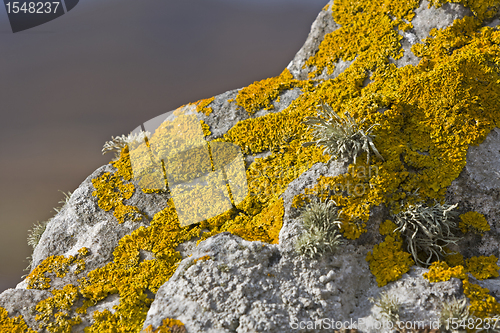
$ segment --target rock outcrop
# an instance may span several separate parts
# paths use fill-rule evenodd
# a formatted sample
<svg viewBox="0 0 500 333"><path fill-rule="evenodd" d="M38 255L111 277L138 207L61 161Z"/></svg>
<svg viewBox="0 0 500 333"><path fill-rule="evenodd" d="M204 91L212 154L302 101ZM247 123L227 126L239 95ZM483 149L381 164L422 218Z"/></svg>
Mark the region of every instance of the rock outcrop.
<svg viewBox="0 0 500 333"><path fill-rule="evenodd" d="M465 299L469 318L484 320L500 316L500 281L497 263L500 253L500 83L500 32L496 27L500 2L496 1L364 1L330 1L319 14L303 47L280 76L182 107L177 112L196 116L202 125L205 141L235 144L243 153L249 193L243 201L232 200L232 210L184 227L178 220L170 190L144 186L144 180L132 175L132 146L123 147L119 159L96 170L76 189L60 212L50 221L34 251L31 273L21 284L0 294L0 329L6 332L153 332L162 327L164 332L316 332L352 327L361 332L391 331L387 321L399 322L405 329L445 329L443 308L455 300ZM303 120L316 115L318 103L328 103L339 115L348 114L366 129L373 125L373 142L384 158L372 157L369 164L362 153L356 162L323 154L323 147L303 145L314 138ZM418 203L455 205L458 242L432 255L431 267L414 266L416 259L425 260L425 250L412 254L403 230L395 230L397 214ZM334 200L340 208L342 243L335 251L311 258L297 254L296 242L305 232L301 215L311 200ZM143 147L153 148L161 130L160 126Z"/></svg>

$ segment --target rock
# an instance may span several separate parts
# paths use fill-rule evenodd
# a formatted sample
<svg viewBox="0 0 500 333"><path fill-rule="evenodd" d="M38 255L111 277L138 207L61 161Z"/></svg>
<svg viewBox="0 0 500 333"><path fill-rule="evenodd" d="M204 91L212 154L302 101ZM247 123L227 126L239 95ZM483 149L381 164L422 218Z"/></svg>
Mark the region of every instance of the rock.
<svg viewBox="0 0 500 333"><path fill-rule="evenodd" d="M399 321L421 321L435 330L443 303L464 296L463 281L457 278L431 283L422 275L430 270L420 267L390 266L406 255L406 244L397 243L398 234L383 229L396 211L416 198L428 203L435 199L458 205L458 213L476 212L484 215L491 229L481 234L469 232L451 249L466 257L500 255L500 114L496 113L499 102L498 71L495 66L498 31L474 28L474 37L464 35L465 27L439 34L450 26L474 21L466 16L483 16L483 27L494 27L499 21L497 12L490 15L478 6L472 10L457 2L429 8L427 0L414 5L412 27L400 28L390 25L377 42L394 41L385 45L392 55L383 56L375 41L363 45L382 25L396 22L395 9L384 3L388 12L371 16L369 10L379 10L379 3L340 1L330 1L313 24L309 36L282 76L256 83L247 96L255 108L249 112L235 102L245 88L225 92L207 101L213 112L195 113L212 131L207 140L222 139L228 132L241 141L248 176L257 183L266 177L273 192L262 200L238 204L223 218L181 227L176 224L175 209L168 192L143 193L135 180L128 181L111 163L98 169L81 184L58 214L50 221L33 254L32 275L46 268L40 278L51 278L49 285L29 286L29 279L0 294L0 305L12 317L22 315L29 328L43 331L36 306L58 297L64 300L75 298L68 306L49 306L47 320L59 330L66 324L74 332L111 331L113 326L121 326L128 332L159 328L165 320L180 320L172 325L189 333L312 332L321 331L316 326L355 329L368 333L392 331L375 325L386 319L380 297L390 297L397 303ZM337 250L313 259L304 258L295 252L295 242L304 232L300 208L293 205L298 195L319 195L315 188L321 182L348 182L357 177L363 193L345 191L335 197L348 227L365 220L363 233L344 231L344 242ZM346 159L331 159L303 148L309 134L301 126L304 117L313 115L318 101L329 102L340 115L347 111L359 123L354 136L370 135L383 157L371 156L371 165L377 169L373 177L356 175L351 166L365 168L364 155L355 166ZM120 185L104 187L110 197L123 190L129 194L120 196L122 204L135 207L143 214L137 220L117 221L115 200L107 198L107 211L93 194L100 185L92 183L109 172ZM469 282L487 289L497 302L500 297L500 277L478 280L469 275ZM383 281L366 259L380 250L381 269L391 270ZM368 32L358 20L365 16L382 20ZM325 41L338 33L343 42L325 51ZM329 61L305 67L306 62L319 54ZM357 18L350 23L338 24L344 12ZM300 138L284 137L295 127ZM402 26L411 18L399 13ZM279 94L265 90L275 83ZM183 106L194 114L197 104ZM66 262L53 264L53 255ZM255 142L244 141L255 132ZM357 39L348 34L365 33ZM342 47L350 49L344 54L339 53ZM79 323L66 321L78 317Z"/></svg>
<svg viewBox="0 0 500 333"><path fill-rule="evenodd" d="M320 318L331 318L346 319L355 314L368 311L370 304L362 301L361 294L374 285L374 279L369 273L368 265L364 259L367 250L348 246L333 257L326 257L308 262L296 255L289 256L280 250L280 246L258 242L249 242L228 233L221 233L200 243L191 257L183 260L174 275L157 293L144 324L144 328L149 326L158 327L164 318L176 318L185 323L188 332L276 332L291 331L290 323L294 321L308 321ZM193 260L209 255L209 259L193 262ZM354 273L359 279L350 278Z"/></svg>

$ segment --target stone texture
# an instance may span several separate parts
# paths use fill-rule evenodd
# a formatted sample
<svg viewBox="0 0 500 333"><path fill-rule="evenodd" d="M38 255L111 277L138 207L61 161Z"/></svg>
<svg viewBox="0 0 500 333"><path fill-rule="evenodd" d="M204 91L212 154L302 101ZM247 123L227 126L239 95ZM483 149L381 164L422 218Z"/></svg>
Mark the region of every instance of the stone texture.
<svg viewBox="0 0 500 333"><path fill-rule="evenodd" d="M283 196L285 210L284 221L277 245L246 241L228 233L216 235L196 245L196 238L177 247L183 259L172 278L160 288L150 309L143 327L151 325L156 327L167 317L182 320L189 333L208 332L315 332L316 330L294 330L291 324L300 321L307 323L326 318L338 320L362 319L367 323L373 323L381 318L380 309L369 300L385 292L398 298L401 305L400 320L434 320L438 317L440 303L453 297L463 297L460 280L455 279L445 282L431 284L421 276L427 269L414 267L399 280L382 288L378 287L365 259L367 252L383 240L377 228L390 214L382 205L371 210L367 233L343 246L333 255L324 256L316 260L306 260L295 253L294 243L303 230L299 219L300 211L291 207L293 197L314 184L320 176L337 176L347 171L346 161L334 161L329 164L318 163L290 183ZM148 194L138 191L123 203L136 206L148 215L143 221L118 224L112 213L99 209L91 180L115 169L110 165L105 165L88 177L71 196L68 202L50 222L33 254L33 268L51 255L75 255L80 248L88 247L91 253L86 259L86 269L79 277L113 260L113 250L123 236L142 226L148 226L153 215L165 207L168 198L167 194ZM500 254L500 158L500 129L494 129L484 142L468 150L466 167L448 189L446 200L450 203L458 203L464 212L472 210L485 214L492 227L483 237L469 235L459 243L460 251L467 256ZM440 9L428 8L428 1L422 1L413 21L414 28L402 34L403 59L392 60L398 67L417 64L419 60L409 51L412 45L422 41L431 29L448 27L455 19L471 14L469 10L458 4L444 4ZM210 115L196 114L208 124L212 133L207 139L220 138L239 121L250 117L235 101L239 89L235 89L216 96L210 107L214 110ZM339 28L331 14L331 0L329 9L320 12L305 43L287 67L296 79L306 79L312 68L303 68L307 59L316 53L325 35ZM0 306L6 308L10 316L23 315L30 328L37 329L33 308L38 302L52 295L49 291L26 290L27 282L22 282L17 287L0 294ZM72 327L74 332L83 332L83 328L91 324L93 311L107 309L113 312L113 306L119 302L117 295L111 295L90 309L79 326ZM302 94L301 90L296 88L282 93L273 110L258 110L252 117L258 117L271 112L280 112ZM481 281L470 280L489 289L495 297L500 297L500 278ZM72 273L63 278L52 277L52 290L77 281ZM332 75L321 74L320 79L335 78L352 63L339 60ZM360 332L381 332L381 329L361 327ZM141 251L141 259L152 258L150 253ZM265 152L257 156L247 156L247 162L269 153ZM206 260L192 261L206 255L211 257ZM488 25L493 26L499 22L496 18Z"/></svg>

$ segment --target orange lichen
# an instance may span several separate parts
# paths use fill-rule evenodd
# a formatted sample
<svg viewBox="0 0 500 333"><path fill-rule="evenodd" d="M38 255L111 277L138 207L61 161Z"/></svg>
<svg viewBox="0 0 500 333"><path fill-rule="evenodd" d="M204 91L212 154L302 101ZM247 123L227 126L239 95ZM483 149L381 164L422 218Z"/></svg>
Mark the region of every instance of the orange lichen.
<svg viewBox="0 0 500 333"><path fill-rule="evenodd" d="M381 235L393 235L395 232L397 228L397 225L393 222L390 220L385 220L385 221L381 223L379 227L379 231Z"/></svg>
<svg viewBox="0 0 500 333"><path fill-rule="evenodd" d="M465 266L464 259L463 255L458 252L447 251L446 250L447 254L444 259L445 259L446 263L451 267L459 266L460 265Z"/></svg>
<svg viewBox="0 0 500 333"><path fill-rule="evenodd" d="M184 324L180 321L174 319L166 318L158 328L154 330L153 329L152 325L148 326L143 332L144 333L187 333L187 329L186 331Z"/></svg>
<svg viewBox="0 0 500 333"><path fill-rule="evenodd" d="M432 263L430 267L428 272L423 274L423 277L431 282L435 282L448 281L451 277L462 279L467 278L466 271L463 266L459 265L454 267L449 267L447 263L443 261L437 261Z"/></svg>
<svg viewBox="0 0 500 333"><path fill-rule="evenodd" d="M496 315L500 315L500 303L498 303L494 297L489 294L489 290L481 287L468 281L467 277L463 282L463 286L464 294L469 298L470 302L469 310L471 315L473 315L479 318L492 318Z"/></svg>
<svg viewBox="0 0 500 333"><path fill-rule="evenodd" d="M37 332L28 327L22 315L13 318L9 317L7 310L0 306L0 332L11 333L35 333Z"/></svg>
<svg viewBox="0 0 500 333"><path fill-rule="evenodd" d="M124 184L122 180L117 176L108 172L97 178L92 180L92 184L96 189L91 195L98 197L98 203L99 207L105 211L108 211L116 207L121 204L124 199L129 199L133 195L135 188L133 184Z"/></svg>
<svg viewBox="0 0 500 333"><path fill-rule="evenodd" d="M374 246L373 251L368 253L366 259L369 263L370 269L372 273L376 278L377 283L379 287L385 286L389 282L397 280L405 273L408 272L409 268L414 264L410 254L402 250L402 242L391 236L386 236L385 241Z"/></svg>
<svg viewBox="0 0 500 333"><path fill-rule="evenodd" d="M215 97L211 97L211 98L201 100L195 103L197 105L196 110L197 112L205 114L207 116L209 116L213 111L214 110L210 107L207 107L208 105L214 101Z"/></svg>
<svg viewBox="0 0 500 333"><path fill-rule="evenodd" d="M120 202L115 208L115 210L113 214L115 216L119 223L122 223L126 221L139 221L143 219L144 217L143 213L136 207L135 206L125 205L124 204Z"/></svg>
<svg viewBox="0 0 500 333"><path fill-rule="evenodd" d="M118 160L110 162L117 170L116 174L121 177L125 180L131 180L133 176L132 169L129 152L128 147L124 147L121 152L120 157Z"/></svg>
<svg viewBox="0 0 500 333"><path fill-rule="evenodd" d="M199 261L202 261L211 259L212 258L208 255L207 255L194 259L193 260L193 264L195 264Z"/></svg>
<svg viewBox="0 0 500 333"><path fill-rule="evenodd" d="M201 125L204 135L204 136L208 136L212 134L210 130L210 126L207 124L202 120L200 120Z"/></svg>

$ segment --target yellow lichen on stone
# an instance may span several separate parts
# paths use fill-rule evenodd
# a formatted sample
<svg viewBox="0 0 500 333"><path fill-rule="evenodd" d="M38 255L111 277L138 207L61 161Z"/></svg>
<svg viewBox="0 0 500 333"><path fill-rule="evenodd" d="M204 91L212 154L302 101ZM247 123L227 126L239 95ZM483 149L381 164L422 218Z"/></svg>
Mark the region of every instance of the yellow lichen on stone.
<svg viewBox="0 0 500 333"><path fill-rule="evenodd" d="M81 319L78 315L72 318L70 312L73 306L79 297L78 288L71 284L67 284L62 290L52 290L51 292L53 296L39 302L36 307L36 312L38 313L35 318L39 322L39 328L42 330L46 330L52 333L71 333L73 326L81 323Z"/></svg>
<svg viewBox="0 0 500 333"><path fill-rule="evenodd" d="M204 135L204 136L208 136L212 134L210 130L210 126L207 124L202 120L200 120L201 125Z"/></svg>
<svg viewBox="0 0 500 333"><path fill-rule="evenodd" d="M464 259L463 255L458 252L453 252L448 250L447 253L447 254L444 259L445 259L446 263L451 267L459 266L460 265L465 266Z"/></svg>
<svg viewBox="0 0 500 333"><path fill-rule="evenodd" d="M133 184L124 184L120 177L115 175L108 172L97 178L92 179L92 184L96 189L91 195L98 197L98 203L99 207L105 211L108 211L116 207L121 204L124 199L129 199L133 195L135 188Z"/></svg>
<svg viewBox="0 0 500 333"><path fill-rule="evenodd" d="M459 226L463 233L467 233L469 230L475 233L482 234L482 233L490 230L490 227L485 217L481 213L471 211L464 214L460 215L460 219Z"/></svg>
<svg viewBox="0 0 500 333"><path fill-rule="evenodd" d="M193 264L195 264L199 261L202 261L211 259L212 258L208 255L207 255L194 259L193 260Z"/></svg>
<svg viewBox="0 0 500 333"><path fill-rule="evenodd" d="M342 232L346 238L355 239L364 232L371 208L384 203L394 213L416 200L443 200L447 188L463 169L469 145L481 143L493 128L500 126L500 78L496 64L500 63L500 32L488 27L481 27L480 17L487 17L496 1L477 1L469 5L478 18L465 18L455 21L451 27L432 31L430 37L411 49L422 60L418 65L398 68L388 60L403 56L398 30L410 29L414 10L420 3L415 0L407 2L387 0L381 2L338 0L331 8L334 19L341 27L325 37L317 52L306 63L312 70L311 77L319 75L325 69L332 74L336 60L353 60L349 68L335 78L317 82L294 80L287 69L278 77L257 82L240 91L236 101L251 114L263 108L269 109L282 91L296 87L302 87L302 94L283 111L241 121L231 128L221 141L236 143L246 155L270 151L270 156L256 159L246 170L251 193L235 208L189 227L181 227L171 199L168 207L156 214L149 227L142 227L121 239L114 253L114 261L91 272L78 284L85 305L95 304L111 294L119 294L120 300L114 311L94 312L94 323L86 332L104 332L119 328L128 332L140 331L152 300L147 297L147 290L155 292L174 272L181 257L175 246L200 235L201 229L209 229L200 238L204 239L223 231L230 231L252 240L275 242L282 222L282 201L279 197L290 183L317 162L327 162L330 158L317 147L303 147L302 143L312 140L310 130L302 123L306 118L316 114L316 105L321 101L327 103L339 114L347 113L368 128L373 124L374 143L386 161L373 161L378 173L364 179L348 173L337 177L320 177L317 185L294 198L294 206L299 207L308 200L308 196L331 197L342 207ZM366 258L380 286L397 279L413 265L410 254L402 250L402 241L394 234L387 234L384 242L375 246ZM124 149L119 160L112 163L117 169L116 174L98 177L95 186L103 210L115 209L133 189L121 180L132 180L130 153ZM138 154L160 153L174 149L180 153L196 143L185 139L199 130L201 139L204 133L196 119L196 129L189 121L177 129L178 122L159 128L157 142L153 134L150 146L143 145ZM464 283L464 288L471 301L471 311L483 316L499 313L498 304L484 289ZM191 176L200 170L199 160L193 159L186 169ZM170 133L180 139L174 147L159 140ZM344 191L331 196L325 189L343 185ZM141 260L140 251L150 251L155 259ZM208 114L212 100L197 104ZM392 226L384 224L380 232L388 233ZM175 180L182 181L188 179L185 172ZM355 193L356 185L363 186L363 193ZM160 191L156 188L142 187L142 191ZM355 168L364 165L359 160ZM185 119L177 112L179 121ZM211 169L213 163L203 166Z"/></svg>
<svg viewBox="0 0 500 333"><path fill-rule="evenodd" d="M35 333L37 332L28 327L22 315L15 317L9 317L8 312L4 307L0 307L0 332L11 333Z"/></svg>
<svg viewBox="0 0 500 333"><path fill-rule="evenodd" d="M430 267L428 272L423 274L423 277L432 282L437 282L448 281L451 277L456 278L463 279L467 278L466 271L463 266L459 265L454 267L449 267L447 263L443 261L437 261L432 263Z"/></svg>
<svg viewBox="0 0 500 333"><path fill-rule="evenodd" d="M349 68L355 71L370 70L387 63L389 57L397 59L403 55L400 42L402 38L397 32L399 24L404 23L402 19L411 20L414 14L413 10L418 7L419 1L415 0L403 2L391 0L385 0L381 2L374 2L369 0L359 1L342 0L333 2L332 9L332 14L336 23L342 26L326 36L319 47L319 51L305 62L305 66L313 67L314 71L309 74L311 78L321 74L326 67L328 74L332 74L337 60L354 61Z"/></svg>
<svg viewBox="0 0 500 333"><path fill-rule="evenodd" d="M219 230L224 231L228 231L243 238L244 239L250 241L261 241L274 244L278 244L280 231L283 223L283 218L284 212L283 199L277 199L270 203L258 214L250 218L247 217L239 219L235 219L235 221L240 223L225 225Z"/></svg>
<svg viewBox="0 0 500 333"><path fill-rule="evenodd" d="M131 180L133 176L132 169L129 152L128 147L124 147L121 152L120 157L118 160L110 162L117 170L116 174L121 177L125 180Z"/></svg>
<svg viewBox="0 0 500 333"><path fill-rule="evenodd" d="M298 83L299 81L294 79L288 69L285 69L279 76L255 82L247 87L240 90L236 98L236 103L247 111L250 115L254 114L257 110L262 109L270 110L273 109L272 101L276 99L282 91L290 89L293 87L294 83Z"/></svg>
<svg viewBox="0 0 500 333"><path fill-rule="evenodd" d="M479 318L492 318L496 315L500 315L500 305L493 296L489 295L489 290L481 287L468 281L468 278L463 280L463 286L464 294L469 298L470 302L469 310L470 314L475 316Z"/></svg>
<svg viewBox="0 0 500 333"><path fill-rule="evenodd" d="M51 278L47 277L46 274L51 273L60 278L65 277L72 265L75 265L75 269L74 274L80 274L85 268L85 264L84 260L79 258L85 254L77 254L79 255L66 257L62 256L51 256L42 261L27 277L28 284L27 289L39 289L41 290L50 288ZM85 251L86 248L82 248L81 251Z"/></svg>
<svg viewBox="0 0 500 333"><path fill-rule="evenodd" d="M498 277L500 268L497 264L498 258L492 255L488 257L485 256L473 257L469 259L466 259L466 263L467 271L473 275L476 279L481 280L494 277Z"/></svg>
<svg viewBox="0 0 500 333"><path fill-rule="evenodd" d="M153 330L152 324L145 329L140 333L187 333L187 329L186 331L184 324L179 320L167 318L162 321L162 323L157 329Z"/></svg>
<svg viewBox="0 0 500 333"><path fill-rule="evenodd" d="M397 225L393 222L390 220L386 220L380 224L379 229L380 234L385 236L386 235L392 235L394 234L396 229L397 229Z"/></svg>
<svg viewBox="0 0 500 333"><path fill-rule="evenodd" d="M211 98L201 100L195 103L197 106L196 108L197 112L202 113L206 116L209 116L213 111L214 110L210 107L207 107L208 105L214 101L215 97L211 97Z"/></svg>
<svg viewBox="0 0 500 333"><path fill-rule="evenodd" d="M114 212L113 214L117 219L119 223L122 223L126 221L138 221L143 220L144 216L140 210L137 207L128 205L124 205L124 204L120 202L116 207Z"/></svg>
<svg viewBox="0 0 500 333"><path fill-rule="evenodd" d="M404 273L408 272L409 268L414 264L410 254L402 250L402 241L399 241L391 236L386 236L385 241L374 246L373 251L368 253L366 259L369 263L370 270L375 277L379 287L385 286L389 282L398 280Z"/></svg>
<svg viewBox="0 0 500 333"><path fill-rule="evenodd" d="M464 0L430 0L429 3L428 8L431 8L431 6L436 6L434 7L439 8L445 3L458 3L470 8L472 12L478 19L482 21L486 19L492 18L497 12L500 6L500 1L496 0L476 0L472 1Z"/></svg>
<svg viewBox="0 0 500 333"><path fill-rule="evenodd" d="M103 267L90 272L87 277L80 280L80 293L94 304L112 294L120 294L120 303L115 308L116 312L112 313L106 310L101 312L96 311L93 315L95 322L86 332L102 332L114 327L123 327L128 332L136 332L141 328L152 300L147 297L146 291L149 290L154 293L172 276L182 256L175 249L178 245L199 235L200 231L199 227L190 228L180 227L172 200L169 200L168 207L156 214L148 227L141 227L121 239L118 246L113 253L114 260ZM154 255L154 259L140 261L140 250L150 252Z"/></svg>
<svg viewBox="0 0 500 333"><path fill-rule="evenodd" d="M137 207L123 204L123 200L130 199L135 190L135 186L132 183L124 184L119 174L131 175L131 172L126 171L127 167L127 163L123 164L128 155L128 150L124 149L120 158L117 162L120 167L116 175L108 172L97 178L92 180L93 185L96 190L91 194L98 197L98 204L101 209L108 211L114 208L114 215L118 221L118 223L122 223L128 220L133 221L138 221L142 219L143 215Z"/></svg>

